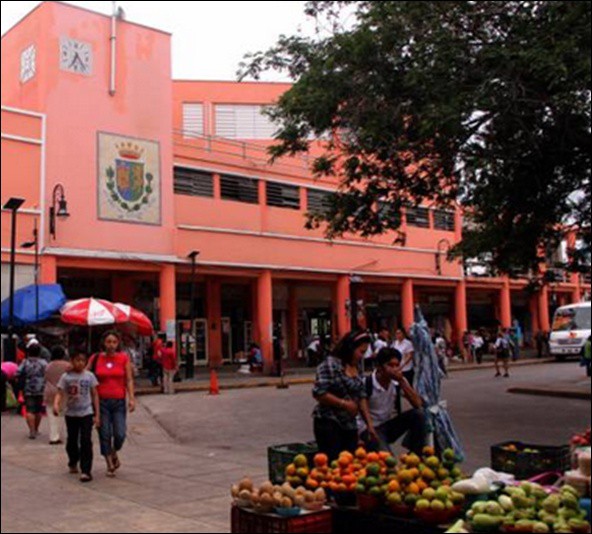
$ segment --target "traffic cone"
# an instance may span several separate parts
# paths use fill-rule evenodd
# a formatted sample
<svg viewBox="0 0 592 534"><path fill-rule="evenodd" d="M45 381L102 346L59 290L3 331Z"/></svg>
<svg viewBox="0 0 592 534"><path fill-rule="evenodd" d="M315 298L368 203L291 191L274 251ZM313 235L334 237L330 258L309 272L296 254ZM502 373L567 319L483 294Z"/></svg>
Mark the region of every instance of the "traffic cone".
<svg viewBox="0 0 592 534"><path fill-rule="evenodd" d="M219 395L220 393L220 389L218 377L217 372L216 370L212 368L211 370L210 377L210 395L215 396Z"/></svg>

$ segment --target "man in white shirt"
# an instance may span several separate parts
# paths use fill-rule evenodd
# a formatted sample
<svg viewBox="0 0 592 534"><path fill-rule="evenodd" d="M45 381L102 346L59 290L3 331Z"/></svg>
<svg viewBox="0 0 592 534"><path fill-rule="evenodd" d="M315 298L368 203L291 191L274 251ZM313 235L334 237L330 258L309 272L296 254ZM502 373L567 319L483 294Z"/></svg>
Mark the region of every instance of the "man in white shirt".
<svg viewBox="0 0 592 534"><path fill-rule="evenodd" d="M413 344L408 338L404 330L398 329L395 335L395 340L393 344L393 348L400 352L403 359L401 365L402 372L409 383L412 387L414 385L415 375L414 355L415 351Z"/></svg>
<svg viewBox="0 0 592 534"><path fill-rule="evenodd" d="M374 344L374 356L377 357L381 350L389 347L391 342L390 337L390 332L386 327L380 330L377 341Z"/></svg>
<svg viewBox="0 0 592 534"><path fill-rule="evenodd" d="M397 442L402 436L407 435L403 444L412 451L420 454L426 442L426 424L422 398L412 387L404 376L401 368L402 354L396 350L391 348L382 349L377 358L377 369L371 376L367 377L365 383L367 399L362 402L361 410L365 417L358 418L358 427L362 440L366 443L369 450L380 450L392 452L391 445ZM412 410L402 413L401 398L404 396L412 406ZM365 425L364 420L371 421L370 425Z"/></svg>
<svg viewBox="0 0 592 534"><path fill-rule="evenodd" d="M308 367L316 367L320 363L321 357L321 342L319 337L314 337L310 344L307 348L307 363Z"/></svg>

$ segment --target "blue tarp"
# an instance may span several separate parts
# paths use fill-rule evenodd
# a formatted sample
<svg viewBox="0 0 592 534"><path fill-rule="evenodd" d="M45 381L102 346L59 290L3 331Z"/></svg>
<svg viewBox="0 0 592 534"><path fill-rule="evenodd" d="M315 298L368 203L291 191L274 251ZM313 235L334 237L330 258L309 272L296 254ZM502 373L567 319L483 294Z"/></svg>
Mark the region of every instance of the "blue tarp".
<svg viewBox="0 0 592 534"><path fill-rule="evenodd" d="M427 405L428 418L436 445L442 450L449 448L454 450L459 460L464 459L465 455L460 439L454 427L446 406L442 401L441 396L443 374L439 366L438 360L428 325L419 307L416 311L416 321L411 330L411 336L415 350L416 389Z"/></svg>
<svg viewBox="0 0 592 534"><path fill-rule="evenodd" d="M19 327L23 327L37 323L48 319L58 312L65 304L67 299L60 284L32 286L31 285L16 291L14 295L14 326ZM9 298L1 303L1 323L3 327L9 326ZM36 287L38 287L39 297L39 312L37 315L37 309L36 304L37 296Z"/></svg>

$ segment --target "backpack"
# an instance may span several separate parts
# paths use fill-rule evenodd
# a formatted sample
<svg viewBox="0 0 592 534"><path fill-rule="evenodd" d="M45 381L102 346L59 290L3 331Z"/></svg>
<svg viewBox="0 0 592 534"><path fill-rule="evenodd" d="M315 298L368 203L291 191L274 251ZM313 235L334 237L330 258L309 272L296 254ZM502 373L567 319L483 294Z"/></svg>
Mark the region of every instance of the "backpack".
<svg viewBox="0 0 592 534"><path fill-rule="evenodd" d="M374 391L374 387L373 374L365 378L365 388L367 397L369 400L372 396ZM395 406L396 411L399 416L402 412L402 389L399 385L397 388L397 392Z"/></svg>

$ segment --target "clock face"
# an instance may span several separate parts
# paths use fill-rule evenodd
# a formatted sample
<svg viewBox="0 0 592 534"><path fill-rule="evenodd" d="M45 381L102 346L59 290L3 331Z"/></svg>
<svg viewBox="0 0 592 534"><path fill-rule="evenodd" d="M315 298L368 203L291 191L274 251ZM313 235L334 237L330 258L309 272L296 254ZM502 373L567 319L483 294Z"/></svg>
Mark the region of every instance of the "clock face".
<svg viewBox="0 0 592 534"><path fill-rule="evenodd" d="M92 48L91 44L67 38L62 38L60 45L60 66L62 70L79 74L92 75Z"/></svg>
<svg viewBox="0 0 592 534"><path fill-rule="evenodd" d="M32 45L27 48L21 53L21 63L20 78L22 83L25 83L30 80L35 76L36 72L36 49L35 45Z"/></svg>

